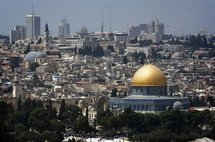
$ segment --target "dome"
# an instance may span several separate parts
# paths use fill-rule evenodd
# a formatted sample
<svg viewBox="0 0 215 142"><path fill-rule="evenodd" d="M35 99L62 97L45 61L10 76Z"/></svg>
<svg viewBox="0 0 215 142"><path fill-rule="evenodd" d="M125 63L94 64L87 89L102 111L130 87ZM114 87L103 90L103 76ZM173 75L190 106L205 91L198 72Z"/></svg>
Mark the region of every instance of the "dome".
<svg viewBox="0 0 215 142"><path fill-rule="evenodd" d="M88 31L86 27L84 26L83 25L80 31L81 34L85 34L89 32Z"/></svg>
<svg viewBox="0 0 215 142"><path fill-rule="evenodd" d="M166 79L164 73L157 67L151 64L147 64L140 68L136 71L133 77L132 86L166 86Z"/></svg>
<svg viewBox="0 0 215 142"><path fill-rule="evenodd" d="M25 55L24 60L25 61L29 61L29 62L33 61L37 58L46 58L47 56L47 54L43 52L40 52L33 51L29 52L29 53Z"/></svg>
<svg viewBox="0 0 215 142"><path fill-rule="evenodd" d="M182 103L180 101L176 101L173 105L173 109L176 110L181 110L183 107Z"/></svg>
<svg viewBox="0 0 215 142"><path fill-rule="evenodd" d="M84 102L81 100L80 99L78 103L81 104Z"/></svg>

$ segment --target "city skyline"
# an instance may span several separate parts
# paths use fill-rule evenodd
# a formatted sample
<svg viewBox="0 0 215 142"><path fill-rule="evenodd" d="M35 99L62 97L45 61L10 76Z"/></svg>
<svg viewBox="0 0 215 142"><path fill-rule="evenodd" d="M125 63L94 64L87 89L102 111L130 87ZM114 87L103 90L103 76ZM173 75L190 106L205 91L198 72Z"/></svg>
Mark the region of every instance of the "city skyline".
<svg viewBox="0 0 215 142"><path fill-rule="evenodd" d="M179 35L195 34L199 31L206 29L210 33L215 33L215 18L213 6L215 5L215 1L211 0L161 0L152 0L154 1L146 0L97 0L49 0L34 0L30 1L26 0L21 0L17 1L13 0L0 0L0 34L5 35L9 35L9 31L16 25L25 25L25 16L32 13L32 1L34 6L34 13L39 15L41 18L41 33L43 33L45 27L45 23L49 24L51 34L56 37L58 33L58 27L62 19L66 16L67 20L70 25L71 34L80 30L83 25L86 26L89 32L100 31L102 20L102 11L104 11L104 31L109 31L110 29L113 31L127 31L128 26L149 22L155 19L155 17L160 21L170 27L165 27L165 33Z"/></svg>

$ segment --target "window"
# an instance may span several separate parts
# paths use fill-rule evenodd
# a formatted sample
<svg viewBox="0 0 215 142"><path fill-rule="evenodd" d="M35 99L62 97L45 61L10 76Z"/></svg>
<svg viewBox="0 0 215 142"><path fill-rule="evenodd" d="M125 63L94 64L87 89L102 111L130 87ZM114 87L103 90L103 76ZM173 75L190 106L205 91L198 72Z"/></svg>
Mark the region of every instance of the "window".
<svg viewBox="0 0 215 142"><path fill-rule="evenodd" d="M129 105L129 108L132 109L132 107L133 106Z"/></svg>
<svg viewBox="0 0 215 142"><path fill-rule="evenodd" d="M133 110L137 110L136 105L133 105Z"/></svg>
<svg viewBox="0 0 215 142"><path fill-rule="evenodd" d="M137 111L140 111L140 105L137 105Z"/></svg>
<svg viewBox="0 0 215 142"><path fill-rule="evenodd" d="M149 107L148 109L148 105L147 104L145 110L148 111Z"/></svg>
<svg viewBox="0 0 215 142"><path fill-rule="evenodd" d="M162 105L162 110L165 110L166 109L165 105Z"/></svg>
<svg viewBox="0 0 215 142"><path fill-rule="evenodd" d="M145 109L143 104L142 106L141 104L141 110L143 111Z"/></svg>
<svg viewBox="0 0 215 142"><path fill-rule="evenodd" d="M153 109L153 105L150 105L150 111L154 110Z"/></svg>

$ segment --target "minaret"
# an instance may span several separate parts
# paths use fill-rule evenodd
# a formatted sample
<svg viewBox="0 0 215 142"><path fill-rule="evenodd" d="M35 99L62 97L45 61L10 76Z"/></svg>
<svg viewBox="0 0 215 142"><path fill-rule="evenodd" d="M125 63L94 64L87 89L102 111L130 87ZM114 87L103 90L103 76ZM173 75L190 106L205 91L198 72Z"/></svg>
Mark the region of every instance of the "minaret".
<svg viewBox="0 0 215 142"><path fill-rule="evenodd" d="M17 72L14 77L13 84L13 89L12 96L15 98L21 96L19 95L23 95L23 91L19 83L19 80Z"/></svg>

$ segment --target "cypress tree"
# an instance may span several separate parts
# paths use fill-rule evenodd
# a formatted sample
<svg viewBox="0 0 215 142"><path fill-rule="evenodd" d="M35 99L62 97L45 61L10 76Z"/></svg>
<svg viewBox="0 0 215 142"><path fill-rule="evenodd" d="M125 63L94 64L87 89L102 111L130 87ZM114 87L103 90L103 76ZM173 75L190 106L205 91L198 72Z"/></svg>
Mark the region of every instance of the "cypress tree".
<svg viewBox="0 0 215 142"><path fill-rule="evenodd" d="M66 108L65 107L65 100L63 98L62 101L60 105L59 112L59 119L64 119L62 118L64 113L65 113Z"/></svg>
<svg viewBox="0 0 215 142"><path fill-rule="evenodd" d="M17 104L17 110L20 111L22 110L22 103L21 96L19 96Z"/></svg>

